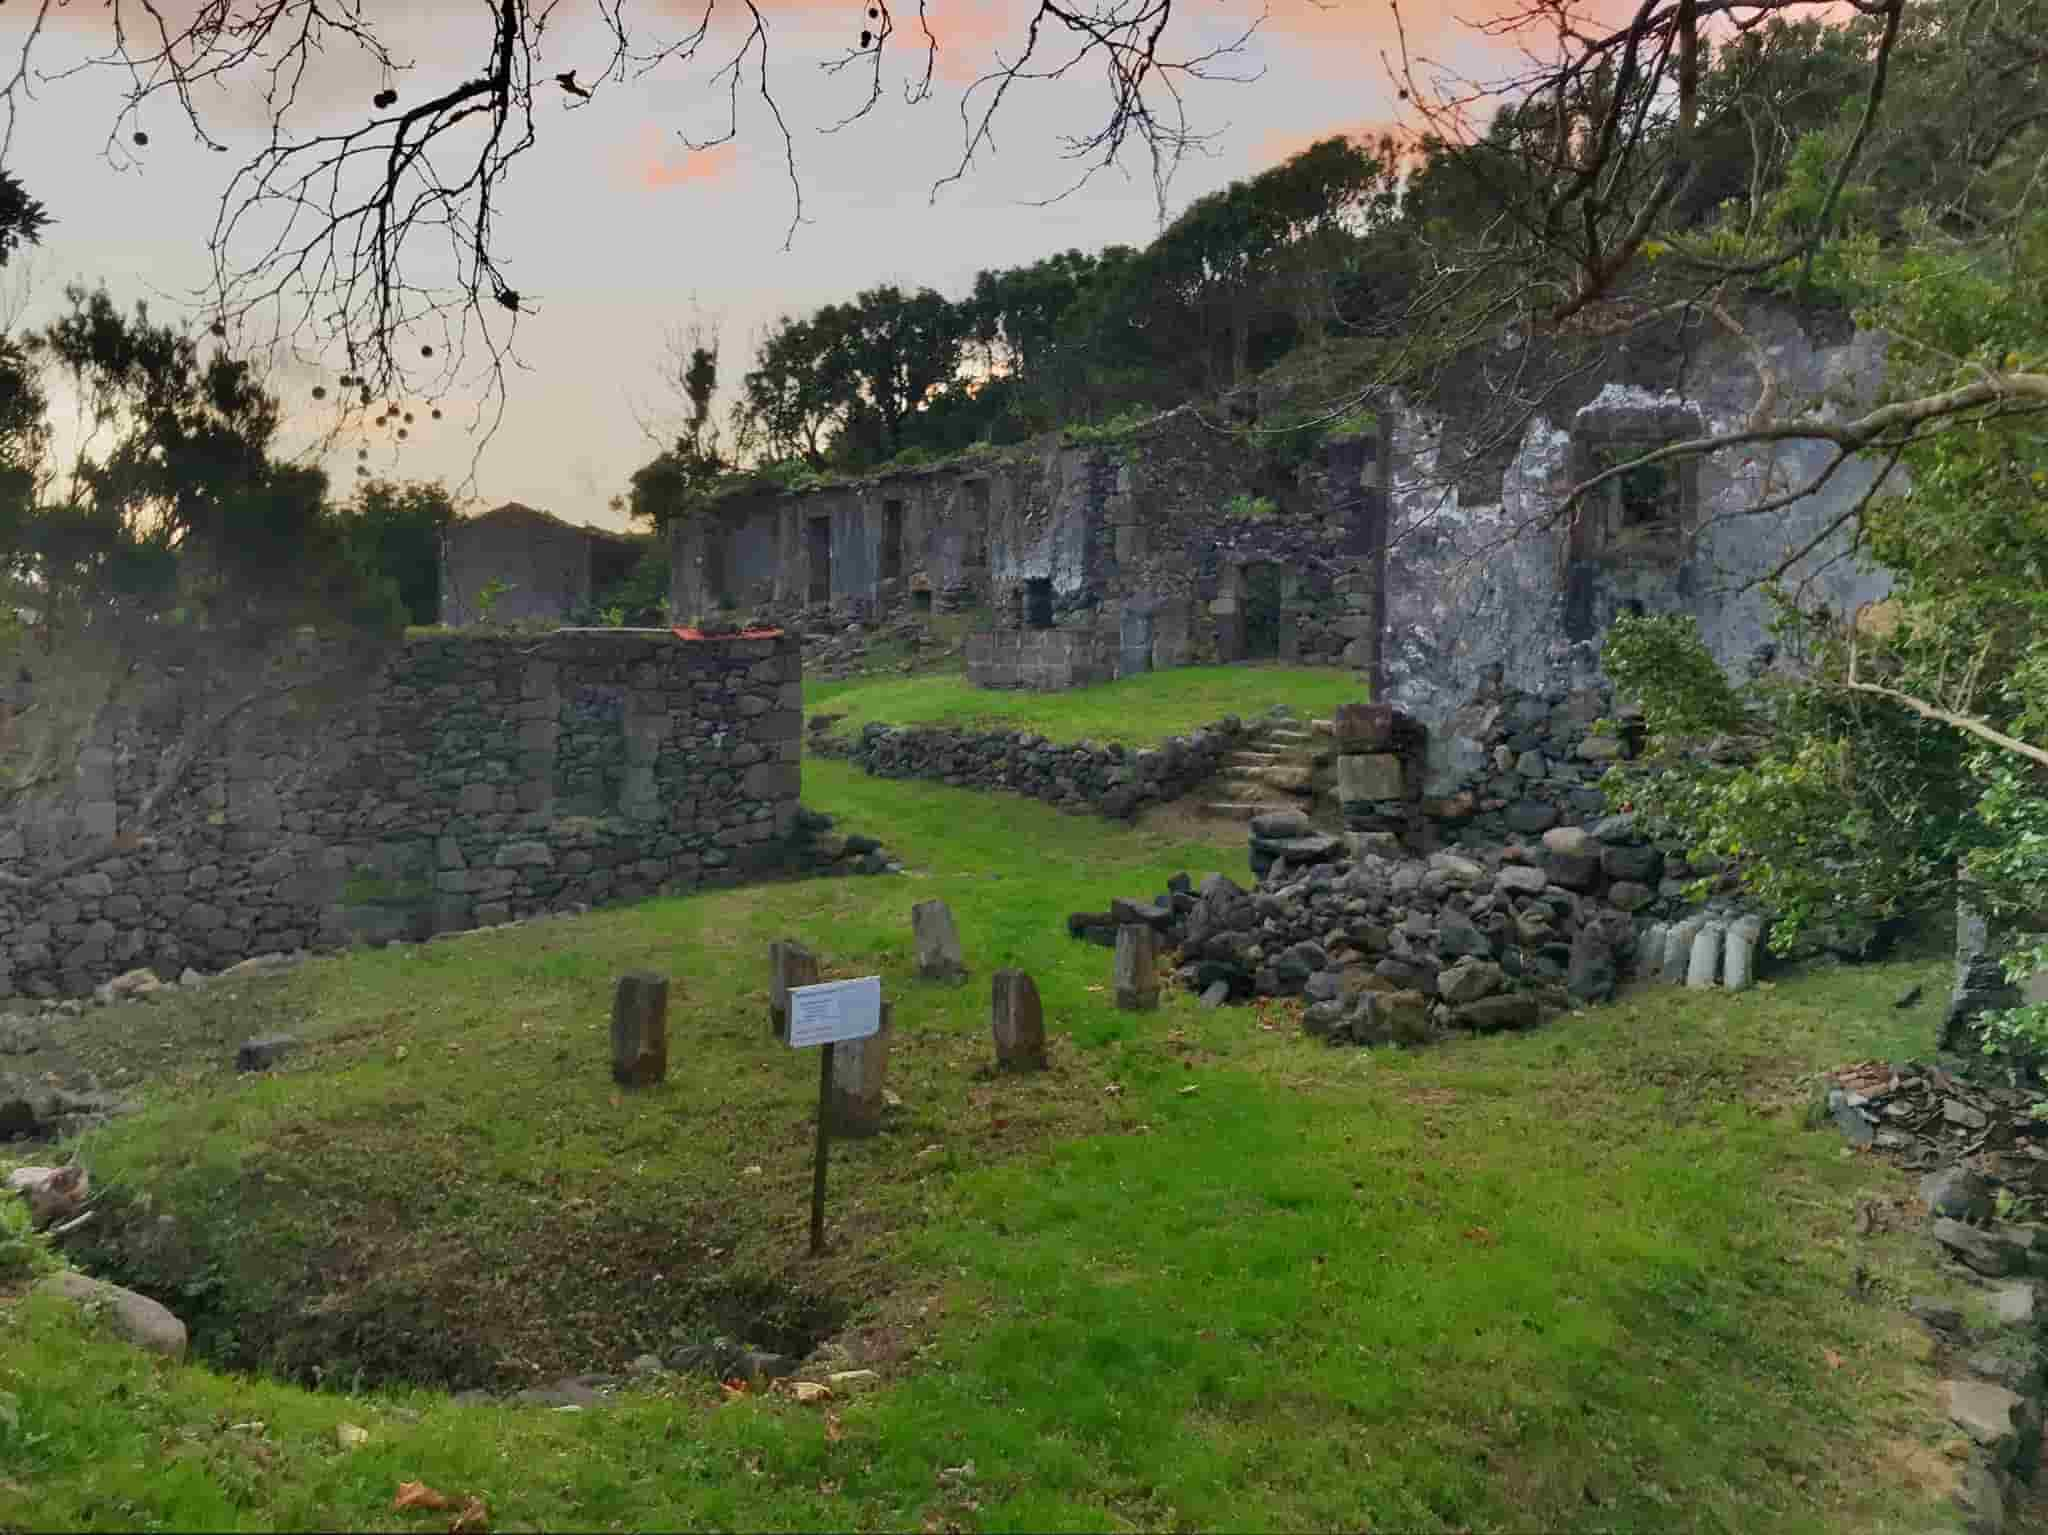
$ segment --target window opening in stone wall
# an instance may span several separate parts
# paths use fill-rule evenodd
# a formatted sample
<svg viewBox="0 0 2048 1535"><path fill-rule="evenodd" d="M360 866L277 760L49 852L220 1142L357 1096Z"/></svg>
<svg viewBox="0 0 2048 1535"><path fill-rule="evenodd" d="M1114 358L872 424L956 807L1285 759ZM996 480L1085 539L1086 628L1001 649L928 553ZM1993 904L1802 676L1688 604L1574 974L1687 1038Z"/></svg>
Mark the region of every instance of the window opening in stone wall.
<svg viewBox="0 0 2048 1535"><path fill-rule="evenodd" d="M912 604L915 611L922 614L930 614L933 609L933 592L927 587L917 589L912 592Z"/></svg>
<svg viewBox="0 0 2048 1535"><path fill-rule="evenodd" d="M1244 566L1244 589L1245 655L1246 659L1277 658L1279 651L1282 598L1281 588L1282 572L1278 563L1258 562Z"/></svg>
<svg viewBox="0 0 2048 1535"><path fill-rule="evenodd" d="M1024 583L1024 626L1033 629L1048 629L1053 627L1053 594L1051 578L1027 578Z"/></svg>
<svg viewBox="0 0 2048 1535"><path fill-rule="evenodd" d="M1631 464L1662 445L1657 438L1589 443L1581 448L1577 467L1582 479L1618 470L1587 495L1584 505L1580 550L1589 555L1614 545L1641 547L1645 553L1669 547L1685 528L1696 466L1690 459L1653 464Z"/></svg>
<svg viewBox="0 0 2048 1535"><path fill-rule="evenodd" d="M814 604L830 603L831 597L831 530L829 517L814 517L807 524L807 546L809 570L809 601Z"/></svg>
<svg viewBox="0 0 2048 1535"><path fill-rule="evenodd" d="M904 504L899 500L886 500L883 507L883 523L880 556L880 579L885 581L901 579L903 569L903 538Z"/></svg>

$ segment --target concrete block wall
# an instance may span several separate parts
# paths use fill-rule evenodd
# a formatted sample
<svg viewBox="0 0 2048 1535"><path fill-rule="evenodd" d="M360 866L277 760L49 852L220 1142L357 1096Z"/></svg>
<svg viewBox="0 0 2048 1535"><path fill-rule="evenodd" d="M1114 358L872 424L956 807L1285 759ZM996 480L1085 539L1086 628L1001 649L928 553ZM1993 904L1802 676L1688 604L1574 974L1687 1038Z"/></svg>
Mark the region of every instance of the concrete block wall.
<svg viewBox="0 0 2048 1535"><path fill-rule="evenodd" d="M410 938L743 877L778 861L797 812L800 772L800 650L792 637L682 641L663 631L593 630L520 637L423 636L410 640L344 699L311 711L285 694L274 708L249 710L201 748L190 772L147 824L127 824L180 724L146 703L110 711L81 756L78 795L0 825L0 866L30 884L0 884L0 996L77 994L131 967L213 969L260 952ZM34 877L107 833L134 833L106 857L44 883Z"/></svg>

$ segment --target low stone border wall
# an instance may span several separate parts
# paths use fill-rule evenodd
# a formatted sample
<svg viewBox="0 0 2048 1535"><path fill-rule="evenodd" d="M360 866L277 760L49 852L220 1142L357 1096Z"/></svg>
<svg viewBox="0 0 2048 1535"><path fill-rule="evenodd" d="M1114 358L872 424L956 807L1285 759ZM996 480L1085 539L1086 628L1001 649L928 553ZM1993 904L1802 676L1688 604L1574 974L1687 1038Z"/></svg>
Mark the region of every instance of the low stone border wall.
<svg viewBox="0 0 2048 1535"><path fill-rule="evenodd" d="M1062 744L1023 732L974 733L931 727L897 727L878 722L865 726L855 738L833 738L813 726L806 746L812 755L847 759L874 777L936 781L954 787L1005 790L1116 819L1130 819L1143 805L1176 799L1217 773L1245 734L1241 720L1233 715L1147 750L1085 742Z"/></svg>

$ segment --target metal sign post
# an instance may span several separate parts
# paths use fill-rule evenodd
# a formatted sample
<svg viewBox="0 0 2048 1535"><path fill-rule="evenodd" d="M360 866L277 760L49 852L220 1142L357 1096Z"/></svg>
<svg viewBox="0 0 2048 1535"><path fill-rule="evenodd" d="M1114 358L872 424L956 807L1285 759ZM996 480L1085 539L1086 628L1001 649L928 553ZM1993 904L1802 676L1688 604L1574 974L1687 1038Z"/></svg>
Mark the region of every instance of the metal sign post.
<svg viewBox="0 0 2048 1535"><path fill-rule="evenodd" d="M824 1218L831 1112L831 1099L836 1043L872 1037L880 1031L880 978L876 976L789 988L788 1041L792 1049L821 1045L817 1131L810 1229L810 1254L819 1257L824 1251Z"/></svg>
<svg viewBox="0 0 2048 1535"><path fill-rule="evenodd" d="M836 1043L827 1040L822 1047L820 1073L810 1231L810 1254L814 1257L822 1255L824 1248L824 1224L829 1138L829 1102Z"/></svg>

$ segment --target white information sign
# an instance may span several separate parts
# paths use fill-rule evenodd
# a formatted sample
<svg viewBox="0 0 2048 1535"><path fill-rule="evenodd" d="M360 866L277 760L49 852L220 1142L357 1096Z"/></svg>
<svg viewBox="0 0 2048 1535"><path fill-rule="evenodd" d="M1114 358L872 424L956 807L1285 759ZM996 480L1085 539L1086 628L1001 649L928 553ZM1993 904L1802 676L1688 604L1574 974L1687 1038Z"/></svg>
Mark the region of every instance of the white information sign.
<svg viewBox="0 0 2048 1535"><path fill-rule="evenodd" d="M879 1032L881 1004L880 976L874 976L789 988L789 1043L794 1049L873 1036Z"/></svg>

